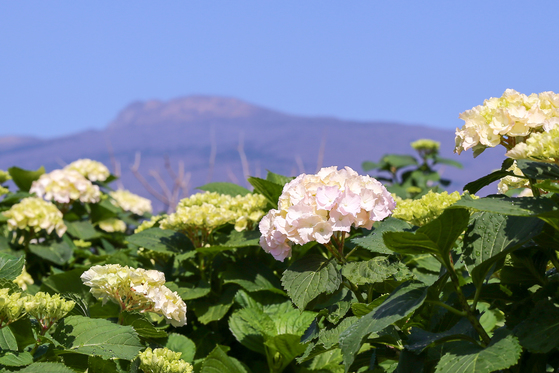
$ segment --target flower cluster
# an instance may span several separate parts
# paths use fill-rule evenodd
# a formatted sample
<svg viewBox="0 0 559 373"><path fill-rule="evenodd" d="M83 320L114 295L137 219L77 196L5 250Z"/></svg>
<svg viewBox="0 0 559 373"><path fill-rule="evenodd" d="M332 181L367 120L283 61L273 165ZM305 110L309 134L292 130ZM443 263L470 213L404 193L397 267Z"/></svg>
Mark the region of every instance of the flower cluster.
<svg viewBox="0 0 559 373"><path fill-rule="evenodd" d="M161 228L175 230L184 232L192 239L200 235L200 232L207 234L223 224L234 223L236 231L242 231L260 220L264 214L264 209L267 203L265 197L259 194L248 194L244 196L238 195L234 197L213 192L206 192L204 193L198 193L182 200L178 204L176 212L170 215L160 222Z"/></svg>
<svg viewBox="0 0 559 373"><path fill-rule="evenodd" d="M513 159L529 159L542 162L555 162L559 161L559 127L555 127L548 132L535 133L525 140L526 142L517 144L515 147L508 151L505 155Z"/></svg>
<svg viewBox="0 0 559 373"><path fill-rule="evenodd" d="M456 146L455 150L459 155L463 150L473 149L476 156L488 147L494 147L500 144L506 147L510 151L518 144L524 142L526 137L539 132L548 132L559 125L559 95L549 91L527 96L511 89L507 89L502 97L485 100L483 105L477 106L460 114L460 118L465 121L465 125L460 129L456 129Z"/></svg>
<svg viewBox="0 0 559 373"><path fill-rule="evenodd" d="M93 296L105 303L110 300L120 305L123 311L153 312L163 316L174 326L182 326L186 324L186 305L177 293L172 291L165 286L165 277L163 273L155 270L135 269L127 266L123 267L117 264L108 264L103 266L97 265L84 272L81 277L84 284L91 287L90 291Z"/></svg>
<svg viewBox="0 0 559 373"><path fill-rule="evenodd" d="M411 143L411 147L419 152L423 152L427 154L430 154L438 151L440 147L440 142L429 139L420 139Z"/></svg>
<svg viewBox="0 0 559 373"><path fill-rule="evenodd" d="M70 203L78 200L84 203L96 203L100 201L101 194L98 186L94 185L80 173L74 170L55 170L49 173L41 175L39 179L33 182L29 193L35 193L42 198L55 201L59 203Z"/></svg>
<svg viewBox="0 0 559 373"><path fill-rule="evenodd" d="M6 288L2 288L0 291L0 328L1 328L17 320L25 314L25 303L28 297L16 292L11 294L10 295L10 290Z"/></svg>
<svg viewBox="0 0 559 373"><path fill-rule="evenodd" d="M112 197L112 203L125 211L129 211L137 215L143 215L146 213L152 213L152 208L151 201L148 199L137 195L132 193L127 190L117 190L109 193L110 197Z"/></svg>
<svg viewBox="0 0 559 373"><path fill-rule="evenodd" d="M2 212L8 219L8 230L22 229L45 230L49 235L52 231L56 231L57 235L61 237L67 229L63 221L63 215L54 204L43 200L37 197L28 197L23 199L18 203L13 205L9 210Z"/></svg>
<svg viewBox="0 0 559 373"><path fill-rule="evenodd" d="M110 172L106 166L100 162L89 159L80 159L71 163L63 168L66 170L73 170L78 172L86 178L91 181L104 181L110 176Z"/></svg>
<svg viewBox="0 0 559 373"><path fill-rule="evenodd" d="M167 218L167 214L164 214L160 215L155 215L150 218L150 220L146 220L141 223L135 230L134 233L138 233L151 228L159 226L159 222Z"/></svg>
<svg viewBox="0 0 559 373"><path fill-rule="evenodd" d="M182 353L173 351L166 348L160 348L152 350L151 348L147 348L146 350L139 354L140 364L140 368L146 373L192 373L193 369L192 365L181 359Z"/></svg>
<svg viewBox="0 0 559 373"><path fill-rule="evenodd" d="M119 219L113 218L109 218L98 222L98 225L100 229L106 232L125 232L126 230L126 223L123 221Z"/></svg>
<svg viewBox="0 0 559 373"><path fill-rule="evenodd" d="M283 260L291 255L291 245L296 244L302 245L311 241L327 244L335 232L349 232L352 226L370 229L375 221L380 221L389 216L395 207L394 199L382 184L370 176L361 176L349 167L339 170L334 166L327 168L323 168L315 175L302 174L284 186L283 191L278 203L278 209L272 209L261 221L259 226L261 234L260 244L266 252L270 253L278 260Z"/></svg>
<svg viewBox="0 0 559 373"><path fill-rule="evenodd" d="M34 284L34 281L30 274L27 272L25 266L24 266L21 274L16 277L13 281L19 287L24 291L27 290L28 286Z"/></svg>
<svg viewBox="0 0 559 373"><path fill-rule="evenodd" d="M511 176L507 176L503 178L499 181L498 188L498 192L501 194L506 194L509 190L521 188L529 188L530 186L528 179L525 178L524 175L517 165L515 160L513 165L506 170L513 173L519 177Z"/></svg>
<svg viewBox="0 0 559 373"><path fill-rule="evenodd" d="M9 189L1 186L3 183L11 179L11 177L8 172L1 170L0 171L0 196L1 196L8 193L9 191Z"/></svg>
<svg viewBox="0 0 559 373"><path fill-rule="evenodd" d="M403 199L396 197L397 203L397 207L394 211L392 216L405 221L413 225L420 226L424 225L441 215L444 209L461 199L461 195L457 191L450 194L447 192L437 193L430 191L419 199Z"/></svg>
<svg viewBox="0 0 559 373"><path fill-rule="evenodd" d="M43 330L44 331L48 330L53 324L68 314L75 307L75 302L71 300L65 300L58 294L51 295L43 292L39 292L32 296L28 296L25 301L25 309L28 314L36 319L40 323Z"/></svg>

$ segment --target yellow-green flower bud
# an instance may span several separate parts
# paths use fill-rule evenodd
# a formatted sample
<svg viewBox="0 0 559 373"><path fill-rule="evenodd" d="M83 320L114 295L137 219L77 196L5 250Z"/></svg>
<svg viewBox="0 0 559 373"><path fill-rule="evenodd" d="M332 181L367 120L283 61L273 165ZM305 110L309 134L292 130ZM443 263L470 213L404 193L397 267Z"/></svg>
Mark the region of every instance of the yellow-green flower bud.
<svg viewBox="0 0 559 373"><path fill-rule="evenodd" d="M420 139L411 143L412 148L420 152L431 153L438 151L440 147L440 142L429 139Z"/></svg>
<svg viewBox="0 0 559 373"><path fill-rule="evenodd" d="M138 233L151 228L159 226L159 222L167 217L166 213L161 215L155 215L150 218L150 220L146 220L141 223L135 230L134 233Z"/></svg>
<svg viewBox="0 0 559 373"><path fill-rule="evenodd" d="M8 172L1 170L0 171L0 184L1 184L11 179L11 177Z"/></svg>
<svg viewBox="0 0 559 373"><path fill-rule="evenodd" d="M43 200L37 197L28 197L23 199L18 203L14 205L8 210L3 212L4 216L8 217L8 230L25 229L46 230L49 235L53 230L61 237L67 229L63 221L63 215L54 204Z"/></svg>
<svg viewBox="0 0 559 373"><path fill-rule="evenodd" d="M30 285L34 284L34 281L30 274L27 272L25 267L23 267L22 273L13 280L13 282L19 286L23 291L27 290L28 285Z"/></svg>
<svg viewBox="0 0 559 373"><path fill-rule="evenodd" d="M146 373L192 373L193 369L192 365L183 360L180 359L182 353L173 351L166 348L152 349L148 347L145 351L139 354L140 362L140 368Z"/></svg>
<svg viewBox="0 0 559 373"><path fill-rule="evenodd" d="M4 288L0 290L0 328L19 319L26 311L25 307L25 303L28 297L24 296L20 293L15 293L9 294L9 289Z"/></svg>
<svg viewBox="0 0 559 373"><path fill-rule="evenodd" d="M125 232L126 230L126 223L123 221L119 219L114 218L110 218L101 221L100 220L98 224L99 228L106 232Z"/></svg>
<svg viewBox="0 0 559 373"><path fill-rule="evenodd" d="M111 202L116 206L120 207L125 211L129 211L135 214L139 215L143 215L146 213L152 213L152 208L151 201L148 199L137 195L132 193L127 190L119 190L108 193L113 200Z"/></svg>
<svg viewBox="0 0 559 373"><path fill-rule="evenodd" d="M86 248L91 247L92 244L91 243L80 239L81 240L73 240L74 245L77 247L82 248Z"/></svg>
<svg viewBox="0 0 559 373"><path fill-rule="evenodd" d="M438 217L445 209L460 199L461 195L457 191L450 194L446 191L442 193L436 193L430 190L427 194L416 200L408 199L403 200L399 198L396 201L397 206L393 213L393 217L406 221L411 224L418 226L424 225Z"/></svg>
<svg viewBox="0 0 559 373"><path fill-rule="evenodd" d="M9 193L9 189L4 187L0 186L0 196L4 195L8 193Z"/></svg>
<svg viewBox="0 0 559 373"><path fill-rule="evenodd" d="M110 176L110 172L106 166L99 162L89 159L79 159L67 165L64 169L69 170L73 170L78 172L86 178L91 181L104 181Z"/></svg>
<svg viewBox="0 0 559 373"><path fill-rule="evenodd" d="M27 313L38 320L42 325L44 330L46 330L56 322L65 316L74 308L76 302L69 300L65 300L58 294L51 295L43 292L37 292L33 297L28 297L25 303L25 309Z"/></svg>

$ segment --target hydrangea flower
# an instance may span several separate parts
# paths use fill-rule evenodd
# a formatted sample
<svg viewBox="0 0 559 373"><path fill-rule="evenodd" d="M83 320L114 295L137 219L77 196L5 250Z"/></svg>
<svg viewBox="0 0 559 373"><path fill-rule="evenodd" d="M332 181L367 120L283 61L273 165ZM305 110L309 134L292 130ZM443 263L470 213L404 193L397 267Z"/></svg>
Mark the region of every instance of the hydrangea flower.
<svg viewBox="0 0 559 373"><path fill-rule="evenodd" d="M352 226L370 229L375 221L380 221L389 216L395 207L394 199L382 184L370 176L361 176L349 167L339 170L335 166L321 169L316 175L302 174L284 186L282 194L278 202L278 209L271 209L261 221L259 227L261 234L260 244L265 251L273 255L275 259L283 261L287 257L291 256L291 248L293 244L301 245L313 241L325 244L329 243L335 232L349 232Z"/></svg>
<svg viewBox="0 0 559 373"><path fill-rule="evenodd" d="M424 152L428 154L439 151L440 146L440 142L429 139L420 139L415 141L410 144L412 148L420 152Z"/></svg>
<svg viewBox="0 0 559 373"><path fill-rule="evenodd" d="M559 159L559 127L551 129L549 132L534 133L528 138L527 138L525 143L520 143L506 153L505 155L513 159L530 159L535 161L556 163Z"/></svg>
<svg viewBox="0 0 559 373"><path fill-rule="evenodd" d="M78 200L84 203L96 203L100 201L101 194L98 186L94 185L80 173L74 170L55 170L49 173L41 175L39 179L33 182L29 193L34 193L38 196L45 199L67 204Z"/></svg>
<svg viewBox="0 0 559 373"><path fill-rule="evenodd" d="M24 291L27 290L28 286L34 284L34 281L30 274L27 272L25 266L24 266L22 270L22 273L16 277L13 281L19 287Z"/></svg>
<svg viewBox="0 0 559 373"><path fill-rule="evenodd" d="M65 233L66 227L63 221L63 214L55 205L40 198L36 197L28 197L23 199L18 203L14 205L8 210L1 213L8 218L8 230L25 229L44 230L49 234L54 230L60 238Z"/></svg>
<svg viewBox="0 0 559 373"><path fill-rule="evenodd" d="M66 170L73 170L78 172L86 178L91 181L104 181L110 176L110 172L108 168L103 164L97 161L89 159L80 159L71 163L63 168Z"/></svg>
<svg viewBox="0 0 559 373"><path fill-rule="evenodd" d="M106 232L125 232L126 230L126 223L123 221L119 219L113 218L109 218L98 222L98 224L99 228Z"/></svg>
<svg viewBox="0 0 559 373"><path fill-rule="evenodd" d="M134 233L138 233L156 226L159 226L159 222L167 217L166 213L161 215L155 215L150 218L150 220L146 220L141 223L135 230Z"/></svg>
<svg viewBox="0 0 559 373"><path fill-rule="evenodd" d="M75 302L71 300L65 300L58 294L51 295L43 292L39 292L32 296L27 297L25 301L25 309L27 313L36 319L41 325L43 332L48 330L53 324L68 314L75 307Z"/></svg>
<svg viewBox="0 0 559 373"><path fill-rule="evenodd" d="M182 326L186 324L186 305L177 293L172 291L165 286L165 277L163 273L155 270L135 269L127 266L123 267L117 264L108 264L102 266L98 265L92 267L81 275L82 282L91 288L90 291L95 298L102 300L103 305L110 300L120 305L123 311L153 312L163 316L174 326Z"/></svg>
<svg viewBox="0 0 559 373"><path fill-rule="evenodd" d="M515 160L513 165L506 170L510 171L519 176L520 177L511 176L507 176L501 179L498 184L498 192L501 194L506 194L509 190L513 189L524 188L530 188L530 184L528 179L524 178L524 174L522 172L518 167Z"/></svg>
<svg viewBox="0 0 559 373"><path fill-rule="evenodd" d="M2 184L7 181L12 179L9 173L5 171L1 170L0 171L0 184Z"/></svg>
<svg viewBox="0 0 559 373"><path fill-rule="evenodd" d="M28 297L16 292L10 294L10 290L6 288L2 288L0 291L0 328L1 328L17 320L22 317L25 313L25 303Z"/></svg>
<svg viewBox="0 0 559 373"><path fill-rule="evenodd" d="M473 149L475 157L488 147L494 147L501 144L510 152L514 148L536 133L550 131L559 125L559 95L549 91L527 96L508 88L500 98L492 98L485 100L483 104L475 107L460 114L460 118L465 121L465 125L460 129L456 129L456 145L455 150L459 155L463 150Z"/></svg>
<svg viewBox="0 0 559 373"><path fill-rule="evenodd" d="M461 199L461 195L457 191L450 194L447 192L438 193L430 191L419 199L402 199L396 196L397 206L393 213L393 217L403 220L413 225L420 226L424 225L441 215L444 210L445 209L457 201Z"/></svg>
<svg viewBox="0 0 559 373"><path fill-rule="evenodd" d="M129 211L137 215L143 215L146 213L152 213L152 206L150 200L132 193L127 190L118 190L116 191L112 191L108 194L114 199L111 201L114 205L119 207L125 211Z"/></svg>
<svg viewBox="0 0 559 373"><path fill-rule="evenodd" d="M160 348L152 350L151 348L147 348L146 350L139 354L140 364L140 368L146 373L192 373L193 369L192 365L181 359L182 353L173 351L166 348Z"/></svg>

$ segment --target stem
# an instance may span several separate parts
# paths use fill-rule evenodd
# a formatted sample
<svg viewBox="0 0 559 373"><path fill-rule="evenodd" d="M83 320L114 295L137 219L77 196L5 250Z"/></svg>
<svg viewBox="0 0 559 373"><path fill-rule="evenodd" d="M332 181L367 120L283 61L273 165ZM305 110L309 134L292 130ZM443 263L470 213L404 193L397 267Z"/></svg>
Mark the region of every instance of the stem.
<svg viewBox="0 0 559 373"><path fill-rule="evenodd" d="M533 185L537 183L537 180L532 178L527 179L529 180L530 187L535 198L536 197L540 197L541 195L539 188L538 188Z"/></svg>
<svg viewBox="0 0 559 373"><path fill-rule="evenodd" d="M346 279L346 282L343 282L342 284L352 291L355 295L359 302L360 303L366 303L366 301L363 297L361 293L359 291L358 287Z"/></svg>
<svg viewBox="0 0 559 373"><path fill-rule="evenodd" d="M425 302L440 306L459 316L466 317L466 312L457 310L457 309L443 302L434 300L428 300Z"/></svg>
<svg viewBox="0 0 559 373"><path fill-rule="evenodd" d="M552 254L550 257L550 259L552 263L558 272L559 272L559 261L557 257L557 254L554 250Z"/></svg>

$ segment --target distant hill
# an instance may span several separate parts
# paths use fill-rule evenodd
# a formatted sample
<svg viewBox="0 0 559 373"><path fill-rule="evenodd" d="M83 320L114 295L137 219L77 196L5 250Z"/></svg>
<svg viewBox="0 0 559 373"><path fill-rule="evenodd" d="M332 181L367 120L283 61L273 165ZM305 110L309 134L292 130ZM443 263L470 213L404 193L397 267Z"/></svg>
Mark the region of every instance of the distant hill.
<svg viewBox="0 0 559 373"><path fill-rule="evenodd" d="M318 166L349 166L362 173L361 164L364 160L377 161L384 153L412 153L409 143L422 137L441 141L441 155L464 163L463 171L448 166L441 171L454 182L449 189L461 191L464 184L499 167L505 153L495 150L486 152L474 160L470 151L459 157L452 153L454 145L454 132L425 126L373 121L369 122L345 120L328 117L307 117L290 115L253 105L237 99L211 96L190 96L165 102L157 101L136 102L123 109L104 131L86 131L50 140L22 137L0 137L0 170L16 165L28 169L35 169L43 165L50 171L79 158L91 158L102 162L112 169L111 153L120 166L124 187L144 196L150 196L130 171L138 151L141 155L140 172L155 186L155 181L149 174L150 170L157 170L166 181L170 180L165 169L165 156L176 172L179 161L184 162L186 172L190 173L190 192L209 181L231 181L246 186L240 154L245 155L249 175L263 177L267 170L286 175L296 175L302 172L314 173ZM213 142L214 166L210 173ZM486 191L491 194L496 188L489 186ZM238 151L240 143L243 151Z"/></svg>

